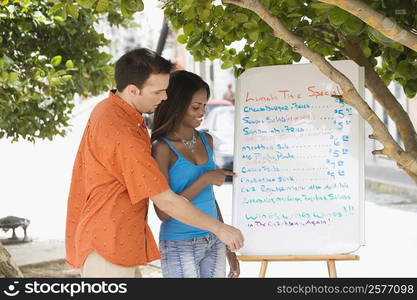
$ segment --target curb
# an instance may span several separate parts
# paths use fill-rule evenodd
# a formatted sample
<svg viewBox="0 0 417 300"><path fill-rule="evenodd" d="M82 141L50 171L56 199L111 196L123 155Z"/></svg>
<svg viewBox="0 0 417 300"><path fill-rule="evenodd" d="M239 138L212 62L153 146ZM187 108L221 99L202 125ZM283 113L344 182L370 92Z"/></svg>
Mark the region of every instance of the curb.
<svg viewBox="0 0 417 300"><path fill-rule="evenodd" d="M394 183L383 180L370 177L365 178L365 187L370 190L378 193L382 193L403 196L408 198L413 201L417 201L417 186L413 186L399 183Z"/></svg>

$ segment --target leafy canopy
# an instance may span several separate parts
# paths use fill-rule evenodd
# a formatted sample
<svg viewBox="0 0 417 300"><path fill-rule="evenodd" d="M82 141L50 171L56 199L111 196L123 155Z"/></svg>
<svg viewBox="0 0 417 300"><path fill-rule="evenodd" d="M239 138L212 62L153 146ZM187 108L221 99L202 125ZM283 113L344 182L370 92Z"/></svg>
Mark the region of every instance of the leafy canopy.
<svg viewBox="0 0 417 300"><path fill-rule="evenodd" d="M185 44L187 48L198 61L205 58L214 59L220 58L223 63L221 67L226 68L234 67L235 76L252 67L280 64L289 64L300 60L300 55L294 52L288 44L274 37L271 28L253 12L233 5L221 5L219 1L207 0L165 0L165 15L175 29L183 28L183 34L178 36L178 41ZM389 39L351 14L337 7L321 2L306 0L261 0L262 4L275 16L281 20L287 28L303 39L310 48L331 60L348 59L342 51L341 37L360 46L365 56L375 67L383 80L388 84L394 79L402 85L407 96L414 97L417 92L417 53ZM362 0L374 9L390 17L406 28L417 28L417 0ZM244 45L242 49L237 48L233 42L241 41ZM381 58L381 66L377 67L377 58Z"/></svg>
<svg viewBox="0 0 417 300"><path fill-rule="evenodd" d="M64 135L72 111L75 94L87 97L100 94L112 85L114 67L110 64L111 56L99 49L110 44L103 34L98 33L94 27L103 15L112 25L128 26L131 14L144 8L141 0L79 0L75 1L45 0L0 0L0 137L10 137L14 142L21 138L33 141L37 138L52 140L55 135Z"/></svg>
<svg viewBox="0 0 417 300"><path fill-rule="evenodd" d="M14 140L21 138L33 141L37 138L52 138L57 134L64 135L73 106L72 100L76 93L85 97L96 95L111 87L113 67L110 63L111 56L98 49L110 43L93 28L103 16L112 24L126 26L132 14L143 9L143 0L0 0L0 137L10 137ZM183 28L183 33L178 38L179 43L184 43L197 60L221 58L224 68L234 67L236 77L246 69L253 67L296 62L302 58L288 44L274 37L271 28L251 11L232 5L223 5L217 0L162 0L166 15L175 29ZM411 98L417 93L417 53L392 41L344 10L324 3L310 0L260 0L265 7L285 24L287 28L302 38L309 47L332 60L349 59L343 51L342 37L360 46L365 56L374 66L387 85L394 79L402 85L407 96ZM406 28L417 28L417 0L363 0L374 9L390 17ZM381 64L377 68L377 58L381 58ZM244 47L237 47L235 42L240 42Z"/></svg>

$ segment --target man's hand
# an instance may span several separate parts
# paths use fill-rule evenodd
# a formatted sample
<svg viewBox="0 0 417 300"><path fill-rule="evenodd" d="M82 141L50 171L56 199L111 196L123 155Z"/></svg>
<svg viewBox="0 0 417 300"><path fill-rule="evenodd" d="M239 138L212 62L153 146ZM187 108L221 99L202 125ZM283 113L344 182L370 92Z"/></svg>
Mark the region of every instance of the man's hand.
<svg viewBox="0 0 417 300"><path fill-rule="evenodd" d="M223 223L220 223L219 230L215 233L218 238L232 251L236 251L243 247L244 241L243 235L239 229Z"/></svg>

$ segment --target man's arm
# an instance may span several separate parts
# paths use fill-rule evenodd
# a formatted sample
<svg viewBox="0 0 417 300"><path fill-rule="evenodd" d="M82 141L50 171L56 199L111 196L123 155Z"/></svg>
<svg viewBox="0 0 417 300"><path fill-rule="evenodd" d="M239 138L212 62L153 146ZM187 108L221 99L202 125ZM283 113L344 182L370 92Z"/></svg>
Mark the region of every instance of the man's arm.
<svg viewBox="0 0 417 300"><path fill-rule="evenodd" d="M213 233L232 250L239 250L243 245L243 238L241 232L235 228L224 224L204 213L195 207L187 200L171 191L164 176L161 172L157 163L151 155L149 149L144 141L136 135L127 134L130 132L124 131L126 143L116 143L115 151L111 151L108 155L110 158L104 161L110 170L111 168L121 183L125 185L129 194L132 205L144 199L151 198L154 203L163 211L182 222L209 231ZM110 162L114 152L114 165Z"/></svg>
<svg viewBox="0 0 417 300"><path fill-rule="evenodd" d="M214 233L222 242L226 244L231 251L235 251L239 249L243 246L244 239L239 229L233 227L225 224L214 218L202 212L193 205L184 197L176 194L169 189L151 198L155 205L169 215L178 220L189 225Z"/></svg>
<svg viewBox="0 0 417 300"><path fill-rule="evenodd" d="M170 150L167 144L163 142L158 140L158 141L153 142L152 147L152 152L151 150L152 155L155 159L158 165L160 170L167 180L169 179L169 174L170 154ZM170 216L164 212L154 204L154 208L157 215L160 220L163 221L167 220Z"/></svg>

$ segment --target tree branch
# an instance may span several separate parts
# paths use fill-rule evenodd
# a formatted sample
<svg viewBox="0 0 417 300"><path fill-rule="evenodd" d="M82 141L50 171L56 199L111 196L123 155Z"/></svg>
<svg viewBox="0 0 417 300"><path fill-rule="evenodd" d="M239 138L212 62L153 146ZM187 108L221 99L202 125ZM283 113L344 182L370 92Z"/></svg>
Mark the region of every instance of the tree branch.
<svg viewBox="0 0 417 300"><path fill-rule="evenodd" d="M332 36L337 42L339 38L338 38L337 34L334 34L336 33L330 31L330 30L324 28L313 26L312 29L316 31L318 31L324 34L326 34Z"/></svg>
<svg viewBox="0 0 417 300"><path fill-rule="evenodd" d="M372 153L374 155L384 155L385 154L383 149L381 150L373 150Z"/></svg>
<svg viewBox="0 0 417 300"><path fill-rule="evenodd" d="M354 15L370 26L377 30L389 38L417 52L417 34L414 33L401 26L394 21L375 10L362 1L354 0L316 0L321 2L334 5Z"/></svg>
<svg viewBox="0 0 417 300"><path fill-rule="evenodd" d="M343 101L355 108L364 120L368 122L373 129L379 141L384 147L384 154L404 167L413 173L417 175L417 161L415 157L401 148L392 137L385 125L357 92L352 83L347 77L332 66L324 57L308 48L301 39L286 28L279 19L274 16L264 7L260 1L256 0L223 0L224 3L231 3L250 10L254 12L272 28L274 36L283 40L293 48L293 51L298 53L305 57L318 67L321 72L340 86L343 92Z"/></svg>
<svg viewBox="0 0 417 300"><path fill-rule="evenodd" d="M340 40L344 45L344 55L353 60L359 65L365 67L365 80L366 86L371 92L376 100L384 109L395 124L399 132L401 139L404 144L405 150L417 157L417 135L411 120L407 113L376 72L373 66L363 54L363 52L358 44L352 43L340 36Z"/></svg>
<svg viewBox="0 0 417 300"><path fill-rule="evenodd" d="M338 51L344 52L344 48L342 48L336 45L330 43L320 38L313 36L309 36L311 37L305 38L308 39L315 40L331 48L334 48L340 50Z"/></svg>

